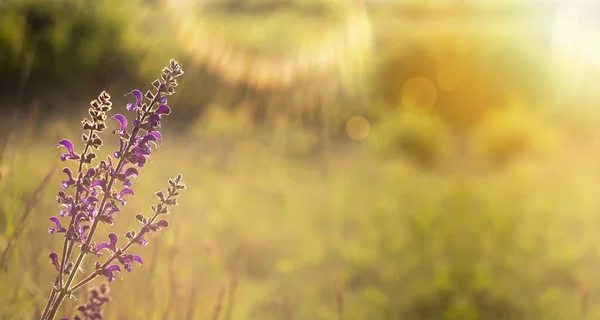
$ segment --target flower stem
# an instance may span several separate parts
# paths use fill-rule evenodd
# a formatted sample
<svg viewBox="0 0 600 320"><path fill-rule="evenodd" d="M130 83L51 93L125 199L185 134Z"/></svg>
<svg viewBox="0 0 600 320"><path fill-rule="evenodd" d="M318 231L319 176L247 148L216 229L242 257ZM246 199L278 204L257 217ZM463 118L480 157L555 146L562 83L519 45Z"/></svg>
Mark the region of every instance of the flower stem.
<svg viewBox="0 0 600 320"><path fill-rule="evenodd" d="M65 236L61 258L61 260L56 280L55 281L54 287L60 286L59 288L63 289L63 275L64 269L66 262L70 257L74 243L65 235ZM54 299L56 290L53 288L42 315L42 319L46 319L49 315L48 313L51 309L51 305L56 303L59 299ZM78 180L82 172L84 161L84 157L89 150L90 144L86 143L86 144L80 158L78 166L77 174ZM71 219L69 227L73 225L76 217L75 213L71 211ZM75 205L79 202L80 194L79 192L76 192L76 198L74 203ZM94 134L94 129L90 129L89 135L90 137ZM78 183L82 183L79 180ZM59 304L62 302L61 300Z"/></svg>
<svg viewBox="0 0 600 320"><path fill-rule="evenodd" d="M98 272L94 272L84 279L80 281L71 287L68 291L68 293L72 293L79 289L99 276ZM132 245L136 242L136 237L130 239L126 246L121 249L121 254L125 254ZM118 255L113 253L103 264L101 267L101 269L108 267L108 265L118 257ZM159 214L156 212L148 222L148 224L153 223ZM170 194L164 200L160 202L163 204L173 196Z"/></svg>
<svg viewBox="0 0 600 320"><path fill-rule="evenodd" d="M65 235L65 240L64 242L62 255L59 273L58 275L61 288L63 287L63 272L67 261L70 257L71 250L74 243ZM90 144L86 142L86 144L80 158L78 166L77 175L78 183L77 181L78 186L82 181L80 180L83 168L84 160L86 155L89 150ZM69 227L73 226L76 218L77 214L76 212L71 212L72 215ZM79 202L81 193L76 191L76 196L74 204L76 206ZM89 132L90 139L94 133L93 127ZM68 246L69 242L71 242L71 246L69 249Z"/></svg>
<svg viewBox="0 0 600 320"><path fill-rule="evenodd" d="M56 297L56 291L54 287L52 287L50 292L49 297L42 315L42 320L46 318L47 315L50 310L50 308L54 301ZM55 286L56 286L58 281L55 281Z"/></svg>
<svg viewBox="0 0 600 320"><path fill-rule="evenodd" d="M65 291L61 291L53 303L52 308L48 314L46 319L51 320L53 320L64 299L66 296L67 295L63 292Z"/></svg>
<svg viewBox="0 0 600 320"><path fill-rule="evenodd" d="M51 310L47 316L46 320L53 320L59 307L62 303L66 296L65 292L70 292L69 289L79 268L87 253L86 251L81 250L78 257L68 278L64 286L61 281L61 292L57 298ZM115 174L111 176L98 209L98 214L102 214L109 197L109 195L105 192L110 192L116 180L117 173L120 172L125 164L125 156L130 150L137 135L133 134L124 149L125 150L120 158L115 170ZM92 240L99 223L101 219L95 219L91 227L86 241L90 244ZM148 108L148 110L152 110L152 108L157 101L156 97L155 97ZM140 123L143 123L149 112L144 112L144 115L140 118ZM78 171L80 172L83 164L81 160ZM73 224L76 215L72 216L71 224ZM63 269L64 263L61 263L61 273ZM63 255L63 262L65 259L66 252ZM85 154L89 145L86 145ZM66 238L65 243L69 240Z"/></svg>

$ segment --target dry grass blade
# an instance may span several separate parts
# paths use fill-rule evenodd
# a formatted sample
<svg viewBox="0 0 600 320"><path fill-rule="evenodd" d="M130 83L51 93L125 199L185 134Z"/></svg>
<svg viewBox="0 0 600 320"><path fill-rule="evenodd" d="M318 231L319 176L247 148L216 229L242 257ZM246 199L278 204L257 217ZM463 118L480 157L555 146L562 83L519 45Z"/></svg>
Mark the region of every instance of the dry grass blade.
<svg viewBox="0 0 600 320"><path fill-rule="evenodd" d="M222 308L222 305L225 293L225 289L222 289L219 294L218 297L217 301L214 308L213 314L211 319L214 320L218 320L220 316Z"/></svg>
<svg viewBox="0 0 600 320"><path fill-rule="evenodd" d="M229 286L227 301L224 317L225 320L230 320L232 319L235 302L235 296L236 292L239 282L241 274L245 268L244 266L245 262L238 261L236 271L233 271L232 279Z"/></svg>
<svg viewBox="0 0 600 320"><path fill-rule="evenodd" d="M18 241L20 236L24 230L27 225L28 219L32 212L35 207L39 201L45 189L50 181L53 174L55 170L55 167L52 167L32 194L27 202L24 210L22 214L15 230L7 241L7 245L6 247L0 256L0 270L4 270L8 262L11 250L14 244Z"/></svg>

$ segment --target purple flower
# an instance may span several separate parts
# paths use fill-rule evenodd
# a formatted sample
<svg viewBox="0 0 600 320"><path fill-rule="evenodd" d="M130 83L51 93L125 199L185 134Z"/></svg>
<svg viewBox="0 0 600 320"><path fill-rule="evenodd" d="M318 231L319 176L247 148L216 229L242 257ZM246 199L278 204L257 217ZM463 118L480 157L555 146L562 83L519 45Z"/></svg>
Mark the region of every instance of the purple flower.
<svg viewBox="0 0 600 320"><path fill-rule="evenodd" d="M127 187L131 187L132 183L131 178L133 178L137 179L138 175L138 172L136 168L132 167L130 167L122 174L117 175L117 178Z"/></svg>
<svg viewBox="0 0 600 320"><path fill-rule="evenodd" d="M106 193L108 192L107 188L107 184L106 180L102 180L104 179L100 180L96 180L92 182L91 187L98 187L100 188L102 192Z"/></svg>
<svg viewBox="0 0 600 320"><path fill-rule="evenodd" d="M156 225L159 229L163 228L167 228L168 226L169 225L167 220L160 220Z"/></svg>
<svg viewBox="0 0 600 320"><path fill-rule="evenodd" d="M125 195L129 195L133 196L135 194L133 190L134 189L126 188L125 188L118 194L117 199L122 205L125 205L126 203L125 199L124 201L124 197Z"/></svg>
<svg viewBox="0 0 600 320"><path fill-rule="evenodd" d="M136 243L141 244L139 245L145 246L149 243L148 242L144 237L144 235L150 232L150 228L147 226L143 226L136 238L135 239Z"/></svg>
<svg viewBox="0 0 600 320"><path fill-rule="evenodd" d="M76 217L73 224L69 229L67 233L67 238L74 241L81 241L86 239L86 237L84 233L88 228L89 230L89 226L81 226L81 221L87 219L87 214L80 212Z"/></svg>
<svg viewBox="0 0 600 320"><path fill-rule="evenodd" d="M137 255L131 254L126 254L118 256L119 261L128 272L132 272L132 262L136 261L139 265L143 265L143 261L141 257Z"/></svg>
<svg viewBox="0 0 600 320"><path fill-rule="evenodd" d="M136 100L137 101L133 104L130 103L126 105L126 109L130 111L132 111L137 109L141 106L142 98L143 100L143 95L141 91L136 89L125 95L131 94L135 96Z"/></svg>
<svg viewBox="0 0 600 320"><path fill-rule="evenodd" d="M116 244L117 246L118 237L116 234L111 232L108 236L109 238L109 242L103 242L98 245L96 249L99 251L103 249L107 249L114 253L115 252L117 251Z"/></svg>
<svg viewBox="0 0 600 320"><path fill-rule="evenodd" d="M55 252L51 252L49 255L49 257L51 261L52 265L54 265L57 269L57 271L60 267L60 265L58 261L59 258L57 253Z"/></svg>
<svg viewBox="0 0 600 320"><path fill-rule="evenodd" d="M161 77L152 83L157 92L148 91L145 95L137 89L127 93L135 96L135 102L127 104L126 109L135 112L134 119L128 119L121 113L111 117L120 124L112 132L119 136L118 146L108 158L94 165L95 153L103 144L100 134L107 129L106 121L112 108L109 93L103 92L90 103L89 114L81 123L85 131L81 136L84 146L81 155L75 152L73 143L69 140L59 140L57 147L63 147L67 150L59 156L63 162L69 159L78 161L78 171L74 172L66 166L62 171L67 177L61 181L61 187L70 191L62 190L58 192L57 199L60 209L60 216L69 217L69 224L63 227L58 217L48 218L55 225L47 231L51 234L56 233L66 233L62 253L51 252L48 257L57 270L54 292L73 293L87 284L98 276L104 276L111 282L115 280L117 272L122 276L122 269L132 272L134 262L143 265L143 258L127 251L134 242L143 246L149 244L145 238L149 233L168 227L169 223L165 220L157 219L158 215L169 214L168 208L177 205L176 201L180 191L186 187L180 183L181 176L169 180L168 194L159 199L159 203L151 207L154 212L152 217L144 218L140 213L142 227L138 234L132 231L126 234L127 245L118 247L118 236L112 232L108 234L108 241L96 245L93 238L99 232L98 223L114 224L116 215L126 203L125 197L135 195L132 188L133 180L137 180L139 174L138 169L144 166L154 149L158 148L163 136L156 130L161 127L161 119L171 113L171 108L167 104L167 96L174 94L177 86L177 78L184 73L176 60L171 60L170 65L163 69ZM77 308L82 313L73 319L102 319L102 304L109 301L107 285L103 285L99 289L92 289L89 302ZM75 272L85 272L81 264L87 254L96 258L95 271L78 282L74 282ZM48 299L45 310L49 310L46 318L52 319L56 318L56 311L64 299L64 294L60 294L58 299ZM102 264L98 258L102 250L108 250L111 254ZM150 103L142 103L146 98ZM121 182L124 188L117 186ZM117 159L113 165L112 158Z"/></svg>
<svg viewBox="0 0 600 320"><path fill-rule="evenodd" d="M61 154L61 157L60 157L62 161L66 161L68 159L78 160L81 158L74 151L74 147L70 140L63 139L65 140L61 140L58 142L58 146L63 146L67 149L68 153Z"/></svg>
<svg viewBox="0 0 600 320"><path fill-rule="evenodd" d="M66 174L68 178L67 180L62 181L61 186L65 189L72 185L73 185L77 182L76 181L72 176L72 172L70 168L66 167L65 167L62 172Z"/></svg>
<svg viewBox="0 0 600 320"><path fill-rule="evenodd" d="M114 219L114 215L119 212L120 212L120 208L113 203L114 202L111 202L107 203L104 209L104 213L99 217L100 220L111 225L113 225L115 221Z"/></svg>
<svg viewBox="0 0 600 320"><path fill-rule="evenodd" d="M127 126L127 120L124 115L118 114L117 114L112 117L112 118L116 120L120 123L120 128L114 130L113 133L119 134L120 136L124 138L128 138L128 135L126 130Z"/></svg>
<svg viewBox="0 0 600 320"><path fill-rule="evenodd" d="M120 274L121 274L121 270L119 266L115 264L113 264L107 268L103 269L100 273L104 276L108 278L109 282L113 282L115 279L115 274L116 272Z"/></svg>
<svg viewBox="0 0 600 320"><path fill-rule="evenodd" d="M111 301L110 294L107 284L102 284L99 289L95 287L90 290L88 302L81 305L76 308L82 315L75 315L73 320L99 320L104 319L103 310L104 306ZM67 318L60 320L68 320Z"/></svg>
<svg viewBox="0 0 600 320"><path fill-rule="evenodd" d="M64 227L61 226L60 220L56 217L52 217L48 219L55 224L55 227L53 228L49 228L48 232L50 233L48 234L59 233L63 233L67 231Z"/></svg>
<svg viewBox="0 0 600 320"><path fill-rule="evenodd" d="M163 115L169 115L171 111L170 107L164 104L160 106L159 106L156 111L156 114L160 116Z"/></svg>
<svg viewBox="0 0 600 320"><path fill-rule="evenodd" d="M153 223L147 226L153 231L155 231L160 230L164 228L167 228L169 224L167 220L160 220L159 222Z"/></svg>

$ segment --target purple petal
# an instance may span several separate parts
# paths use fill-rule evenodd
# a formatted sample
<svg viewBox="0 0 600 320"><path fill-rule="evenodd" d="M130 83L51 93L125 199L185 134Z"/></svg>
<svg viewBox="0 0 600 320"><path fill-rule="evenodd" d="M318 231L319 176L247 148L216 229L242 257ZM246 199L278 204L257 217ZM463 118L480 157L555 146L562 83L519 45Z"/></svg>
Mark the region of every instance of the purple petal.
<svg viewBox="0 0 600 320"><path fill-rule="evenodd" d="M98 198L94 196L90 196L88 197L87 197L85 202L86 206L88 206L92 204L92 203L96 203L98 202Z"/></svg>
<svg viewBox="0 0 600 320"><path fill-rule="evenodd" d="M96 180L92 182L91 186L94 187L100 187L102 191L106 192L106 181L104 180Z"/></svg>
<svg viewBox="0 0 600 320"><path fill-rule="evenodd" d="M118 236L114 233L110 232L108 236L110 240L111 245L114 246L116 245L118 240Z"/></svg>
<svg viewBox="0 0 600 320"><path fill-rule="evenodd" d="M135 261L141 265L143 264L143 260L140 256L136 255L132 255L132 260Z"/></svg>
<svg viewBox="0 0 600 320"><path fill-rule="evenodd" d="M108 213L108 215L114 215L112 214L116 213L120 212L120 208L118 206L114 206Z"/></svg>
<svg viewBox="0 0 600 320"><path fill-rule="evenodd" d="M169 106L162 104L164 105L159 106L156 110L156 114L161 115L169 115L171 111Z"/></svg>
<svg viewBox="0 0 600 320"><path fill-rule="evenodd" d="M160 126L160 115L156 114L151 114L148 118L148 122L151 127L156 127Z"/></svg>
<svg viewBox="0 0 600 320"><path fill-rule="evenodd" d="M147 233L150 232L150 228L146 226L143 226L138 235L138 237L141 237Z"/></svg>
<svg viewBox="0 0 600 320"><path fill-rule="evenodd" d="M61 171L66 174L69 179L70 180L74 180L72 176L72 172L70 168L66 167Z"/></svg>
<svg viewBox="0 0 600 320"><path fill-rule="evenodd" d="M115 264L114 264L110 266L106 269L106 270L110 272L117 272L121 273L121 270L119 266Z"/></svg>
<svg viewBox="0 0 600 320"><path fill-rule="evenodd" d="M58 141L58 145L63 146L68 150L69 154L71 154L74 152L74 148L72 142L71 144L70 140L65 139Z"/></svg>
<svg viewBox="0 0 600 320"><path fill-rule="evenodd" d="M147 143L149 141L156 141L156 139L157 139L155 135L151 134L146 134L148 135L143 136L142 141L143 144Z"/></svg>
<svg viewBox="0 0 600 320"><path fill-rule="evenodd" d="M115 114L112 118L118 121L119 122L121 127L118 131L118 132L122 133L126 130L127 126L127 120L124 115L119 114Z"/></svg>
<svg viewBox="0 0 600 320"><path fill-rule="evenodd" d="M50 260L51 258L52 264L53 264L57 265L58 263L58 254L55 252L51 252L49 255Z"/></svg>
<svg viewBox="0 0 600 320"><path fill-rule="evenodd" d="M85 176L89 178L90 178L96 175L96 170L93 168L89 168L86 173Z"/></svg>
<svg viewBox="0 0 600 320"><path fill-rule="evenodd" d="M57 226L55 228L51 228L49 229L49 233L52 234L55 232L61 231L62 227L60 221L57 217L52 217L48 220L52 222Z"/></svg>
<svg viewBox="0 0 600 320"><path fill-rule="evenodd" d="M125 171L124 176L127 179L134 176L137 178L138 174L138 170L133 167L129 168Z"/></svg>
<svg viewBox="0 0 600 320"><path fill-rule="evenodd" d="M119 199L120 199L124 198L122 197L126 195L131 195L133 196L135 194L133 190L134 189L126 188L122 190L119 194Z"/></svg>
<svg viewBox="0 0 600 320"><path fill-rule="evenodd" d="M165 228L169 225L167 220L159 220L161 221L157 222L157 226L161 228Z"/></svg>
<svg viewBox="0 0 600 320"><path fill-rule="evenodd" d="M79 213L76 217L74 222L75 226L79 226L80 221L86 217L86 214L84 213Z"/></svg>
<svg viewBox="0 0 600 320"><path fill-rule="evenodd" d="M143 96L142 92L139 90L136 89L128 93L134 95L136 99L136 104L140 104L142 102Z"/></svg>
<svg viewBox="0 0 600 320"><path fill-rule="evenodd" d="M111 245L107 242L103 242L99 244L96 248L97 251L99 251L103 249L109 248L110 246Z"/></svg>
<svg viewBox="0 0 600 320"><path fill-rule="evenodd" d="M151 131L153 132L148 133L154 136L157 140L162 140L162 134L161 136L160 132L156 131Z"/></svg>

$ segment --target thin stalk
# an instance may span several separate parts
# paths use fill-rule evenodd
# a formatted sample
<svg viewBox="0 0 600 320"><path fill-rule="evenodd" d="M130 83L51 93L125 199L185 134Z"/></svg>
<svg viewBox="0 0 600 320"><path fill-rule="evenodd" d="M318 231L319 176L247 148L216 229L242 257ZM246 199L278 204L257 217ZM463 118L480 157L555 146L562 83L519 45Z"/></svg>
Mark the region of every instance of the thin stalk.
<svg viewBox="0 0 600 320"><path fill-rule="evenodd" d="M59 279L59 283L62 289L63 282L62 275L66 262L70 257L66 257L68 256L75 242L69 240L65 235L65 240L64 242L62 256L61 260L60 271L58 275ZM79 180L82 172L84 160L84 156L86 155L89 150L90 144L86 143L79 162L77 173ZM77 215L76 212L72 212L70 224L71 227L74 223L75 219ZM75 206L79 203L80 197L80 193L76 192ZM91 138L94 132L94 129L90 129L89 136ZM82 181L78 181L79 184Z"/></svg>
<svg viewBox="0 0 600 320"><path fill-rule="evenodd" d="M87 277L76 284L72 287L66 291L70 294L74 292L90 282L100 275L95 271ZM104 269L108 267L110 263L112 263L118 256L113 253L102 265L100 269ZM127 253L129 248L136 242L136 238L132 238L134 239L130 239L126 246L121 250L123 254ZM152 224L156 219L160 213L155 213L152 217L148 222L148 224ZM170 195L165 198L165 200L161 201L163 204L170 199L173 195Z"/></svg>
<svg viewBox="0 0 600 320"><path fill-rule="evenodd" d="M63 291L63 275L64 269L66 262L70 257L71 252L75 242L69 240L67 236L65 235L61 257L61 260L57 276L54 284L53 293L58 288ZM83 168L84 155L85 156L89 150L90 145L87 142L81 155L81 159L79 161L77 173L78 181L79 179ZM51 307L57 300L50 297L47 303L42 316L42 320L47 318L49 310L52 310ZM72 212L71 220L69 226L73 225L76 217L76 213ZM75 205L79 202L80 193L76 191ZM89 135L91 137L95 130L90 128ZM74 274L77 269L74 268L72 271ZM77 182L81 184L81 181Z"/></svg>
<svg viewBox="0 0 600 320"><path fill-rule="evenodd" d="M213 314L211 319L214 320L219 320L222 308L222 305L225 293L225 289L222 289L219 294L218 297L216 304L215 303Z"/></svg>
<svg viewBox="0 0 600 320"><path fill-rule="evenodd" d="M225 312L224 317L225 320L231 320L234 308L235 296L239 281L239 278L243 268L242 269L243 263L238 260L236 268L232 277L228 292L227 303Z"/></svg>
<svg viewBox="0 0 600 320"><path fill-rule="evenodd" d="M0 261L0 270L4 269L7 265L9 258L9 256L13 246L23 231L27 224L27 221L33 210L38 202L41 195L48 184L53 173L55 169L53 166L46 175L36 189L35 189L26 205L25 209L21 215L21 217L16 229L12 234L8 240L6 248L1 252Z"/></svg>
<svg viewBox="0 0 600 320"><path fill-rule="evenodd" d="M60 306L66 297L66 296L71 294L72 290L69 289L74 280L75 276L88 252L81 250L65 284L62 283L62 273L66 260L67 245L63 246L63 258L61 262L61 269L59 275L60 292L46 318L41 319L53 320ZM124 155L128 153L133 145L133 143L137 137L137 132L134 130L124 149L123 156L121 156L114 172L120 172L125 164L125 159ZM95 219L91 226L86 242L91 243L94 235L101 219ZM140 120L140 123L143 123L156 102L159 95L158 93L145 111ZM99 214L103 212L109 197L108 193L104 193L98 210ZM111 176L106 188L107 192L111 190L116 180L116 174ZM87 143L79 165L78 174L80 173L83 165L83 158L89 147ZM76 216L74 213L71 220L71 225L73 224ZM114 255L106 262L114 260L115 256ZM131 240L127 247L128 248L131 244ZM65 242L66 244L69 240L67 238ZM89 132L91 137L93 132Z"/></svg>
<svg viewBox="0 0 600 320"><path fill-rule="evenodd" d="M76 273L84 259L87 253L87 252L81 250L66 283L63 286L61 282L61 291L51 311L48 315L48 320L53 320L55 316L58 309L66 296L66 291L69 287L74 279ZM94 234L97 228L100 219L95 219L92 225L87 241L91 242ZM102 200L98 210L99 213L102 213L108 199L108 195L105 193ZM116 175L112 175L107 186L107 190L111 190L116 179ZM124 157L121 157L116 168L116 172L120 172L124 163ZM128 151L132 143L128 143L126 149L124 150ZM64 248L66 252L66 245Z"/></svg>

